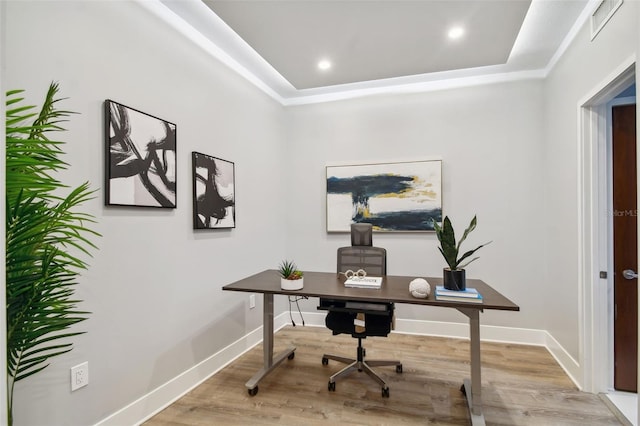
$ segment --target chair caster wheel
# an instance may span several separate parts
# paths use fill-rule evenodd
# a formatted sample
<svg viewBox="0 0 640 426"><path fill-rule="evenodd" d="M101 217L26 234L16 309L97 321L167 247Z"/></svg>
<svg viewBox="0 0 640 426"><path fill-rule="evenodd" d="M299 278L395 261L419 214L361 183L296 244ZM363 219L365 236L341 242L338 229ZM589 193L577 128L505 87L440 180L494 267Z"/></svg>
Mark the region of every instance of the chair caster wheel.
<svg viewBox="0 0 640 426"><path fill-rule="evenodd" d="M466 396L466 389L464 385L465 384L461 385L460 390L463 394L464 395Z"/></svg>
<svg viewBox="0 0 640 426"><path fill-rule="evenodd" d="M402 364L396 366L396 373L402 373L403 371L403 369Z"/></svg>
<svg viewBox="0 0 640 426"><path fill-rule="evenodd" d="M334 382L328 382L328 390L331 391L335 391L336 385L336 383Z"/></svg>
<svg viewBox="0 0 640 426"><path fill-rule="evenodd" d="M255 396L258 392L258 386L255 387L250 389L248 389L248 394L251 396Z"/></svg>
<svg viewBox="0 0 640 426"><path fill-rule="evenodd" d="M328 365L328 360L329 362L328 358L324 357L322 359L322 365Z"/></svg>
<svg viewBox="0 0 640 426"><path fill-rule="evenodd" d="M294 359L295 355L295 352L291 352L288 356L287 358L290 360Z"/></svg>
<svg viewBox="0 0 640 426"><path fill-rule="evenodd" d="M387 387L383 387L382 390L382 397L390 398L389 397L389 388Z"/></svg>

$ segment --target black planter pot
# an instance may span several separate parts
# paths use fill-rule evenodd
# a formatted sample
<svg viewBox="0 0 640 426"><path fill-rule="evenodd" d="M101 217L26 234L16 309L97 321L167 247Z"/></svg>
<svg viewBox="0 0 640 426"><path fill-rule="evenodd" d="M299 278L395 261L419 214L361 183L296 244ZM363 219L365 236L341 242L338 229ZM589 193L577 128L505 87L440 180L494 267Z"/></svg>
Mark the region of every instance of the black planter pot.
<svg viewBox="0 0 640 426"><path fill-rule="evenodd" d="M443 284L445 289L458 291L462 291L466 289L466 277L464 269L456 270L452 270L449 268L443 268Z"/></svg>

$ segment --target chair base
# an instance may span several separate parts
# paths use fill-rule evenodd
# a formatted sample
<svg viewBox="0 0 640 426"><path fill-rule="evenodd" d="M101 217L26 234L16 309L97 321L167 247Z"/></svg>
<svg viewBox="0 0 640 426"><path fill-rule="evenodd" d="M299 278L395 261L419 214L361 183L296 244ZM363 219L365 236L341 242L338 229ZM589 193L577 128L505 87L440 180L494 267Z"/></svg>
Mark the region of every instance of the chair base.
<svg viewBox="0 0 640 426"><path fill-rule="evenodd" d="M327 354L323 355L322 360L323 365L327 365L329 359L337 361L348 365L341 370L331 376L329 380L328 387L329 391L335 391L335 383L337 379L347 376L355 371L364 372L382 387L382 397L389 397L389 388L386 382L370 367L381 366L396 366L396 373L402 373L402 365L400 361L394 360L372 360L364 361L365 351L361 344L361 339L358 338L357 359L348 358L340 356Z"/></svg>

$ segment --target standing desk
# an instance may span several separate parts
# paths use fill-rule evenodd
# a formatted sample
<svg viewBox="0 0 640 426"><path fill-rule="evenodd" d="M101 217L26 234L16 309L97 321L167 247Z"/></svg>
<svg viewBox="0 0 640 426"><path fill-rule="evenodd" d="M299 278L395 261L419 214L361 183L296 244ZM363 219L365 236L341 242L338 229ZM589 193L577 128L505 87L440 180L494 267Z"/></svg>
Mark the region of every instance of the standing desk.
<svg viewBox="0 0 640 426"><path fill-rule="evenodd" d="M482 281L474 279L467 279L467 286L476 288L483 298L483 303L444 301L434 300L435 285L442 285L442 278L426 277L433 290L427 299L414 298L409 292L409 283L416 277L386 275L380 289L349 288L344 286L345 276L337 273L317 272L304 272L304 289L294 291L280 289L280 274L275 270L266 270L225 286L223 290L237 291L263 294L263 366L245 385L252 396L258 392L258 383L286 358L293 359L295 347L291 346L276 356L273 355L274 333L274 309L273 298L274 294L376 302L388 302L454 308L469 318L470 336L470 363L471 375L470 379L464 379L461 389L466 397L471 419L473 425L485 425L482 411L480 334L479 313L486 309L494 310L519 311L519 307L504 296Z"/></svg>

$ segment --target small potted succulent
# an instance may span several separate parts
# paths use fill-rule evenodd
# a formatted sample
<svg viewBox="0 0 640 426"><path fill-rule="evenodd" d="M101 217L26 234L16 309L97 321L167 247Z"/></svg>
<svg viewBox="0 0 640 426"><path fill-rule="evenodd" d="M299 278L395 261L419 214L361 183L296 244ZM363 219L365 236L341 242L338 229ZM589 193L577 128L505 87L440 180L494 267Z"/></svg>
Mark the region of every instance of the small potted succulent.
<svg viewBox="0 0 640 426"><path fill-rule="evenodd" d="M434 219L433 223L437 237L441 245L438 247L449 267L443 269L443 284L445 289L461 291L466 290L466 276L464 268L480 257L476 257L467 260L478 250L492 241L480 245L474 249L466 252L459 257L459 250L462 243L471 232L475 229L477 222L476 216L474 216L464 233L461 239L456 243L455 233L449 217L445 216L441 227Z"/></svg>
<svg viewBox="0 0 640 426"><path fill-rule="evenodd" d="M303 288L303 272L297 269L296 264L292 261L285 260L280 263L278 270L281 277L281 288L284 290L299 290Z"/></svg>

